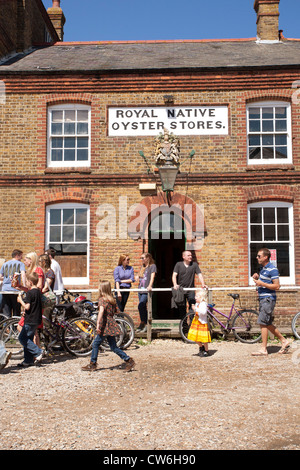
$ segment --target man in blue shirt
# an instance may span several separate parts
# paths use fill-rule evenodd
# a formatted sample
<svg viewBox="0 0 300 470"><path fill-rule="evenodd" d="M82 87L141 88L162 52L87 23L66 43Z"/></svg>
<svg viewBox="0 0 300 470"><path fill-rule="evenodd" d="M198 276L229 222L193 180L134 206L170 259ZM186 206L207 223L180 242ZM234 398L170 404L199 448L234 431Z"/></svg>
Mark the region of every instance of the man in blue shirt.
<svg viewBox="0 0 300 470"><path fill-rule="evenodd" d="M269 249L265 248L258 251L257 258L258 262L261 267L259 274L255 273L253 279L258 289L259 303L259 313L258 322L260 326L262 335L262 350L252 353L253 356L267 356L268 352L267 350L268 332L269 331L279 339L282 345L280 353L286 353L290 345L289 341L285 339L277 328L273 324L273 314L276 302L276 291L280 289L279 274L278 270L270 261L271 254Z"/></svg>
<svg viewBox="0 0 300 470"><path fill-rule="evenodd" d="M20 305L17 301L17 297L16 293L20 291L12 287L11 283L13 276L17 273L19 273L18 280L21 285L25 285L26 281L25 272L25 264L21 261L23 256L23 252L17 249L12 252L12 259L3 264L0 271L0 279L3 280L2 289L3 292L7 292L3 296L3 300L2 305L3 313L9 317L13 314L13 315L20 316ZM12 294L8 293L12 291Z"/></svg>

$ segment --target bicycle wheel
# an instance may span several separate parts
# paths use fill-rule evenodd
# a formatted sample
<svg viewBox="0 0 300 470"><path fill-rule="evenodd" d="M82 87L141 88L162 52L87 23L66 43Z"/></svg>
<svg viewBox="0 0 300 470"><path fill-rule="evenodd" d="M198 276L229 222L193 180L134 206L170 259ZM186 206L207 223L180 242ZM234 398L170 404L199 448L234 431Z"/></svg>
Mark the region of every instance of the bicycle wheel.
<svg viewBox="0 0 300 470"><path fill-rule="evenodd" d="M128 314L124 312L121 312L117 315L120 317L122 317L128 321L133 327L134 329L134 322L131 316Z"/></svg>
<svg viewBox="0 0 300 470"><path fill-rule="evenodd" d="M232 324L232 328L234 332L235 338L242 342L252 344L257 342L261 340L261 331L259 326L257 322L258 316L258 312L254 310L241 310L234 316Z"/></svg>
<svg viewBox="0 0 300 470"><path fill-rule="evenodd" d="M1 322L0 340L4 342L6 350L11 353L13 358L22 358L24 354L23 347L19 341L19 332L17 328L21 317L12 317L11 319L5 320Z"/></svg>
<svg viewBox="0 0 300 470"><path fill-rule="evenodd" d="M134 339L135 334L133 325L132 324L126 317L118 316L116 319L117 323L121 323L123 328L124 334L123 340L120 346L118 346L122 349L127 349L132 343Z"/></svg>
<svg viewBox="0 0 300 470"><path fill-rule="evenodd" d="M86 317L76 317L68 320L66 325L63 331L62 338L62 344L66 351L73 355L82 357L91 354L93 340L95 339L96 335L96 325L93 321Z"/></svg>
<svg viewBox="0 0 300 470"><path fill-rule="evenodd" d="M184 341L188 343L195 343L187 338L188 332L194 317L194 313L187 313L181 320L179 324L179 331L181 336L183 340Z"/></svg>
<svg viewBox="0 0 300 470"><path fill-rule="evenodd" d="M121 330L119 335L115 336L117 346L122 349L121 345L122 345L124 338L126 334L125 328L123 322L123 318L119 318L115 316L116 317L114 317L117 324L119 325L120 329ZM110 348L109 344L105 338L104 340L101 344L101 349L102 349L109 352Z"/></svg>
<svg viewBox="0 0 300 470"><path fill-rule="evenodd" d="M22 316L16 316L8 317L2 313L0 315L0 331L2 327L8 320L16 319L14 320L16 320L20 321L21 317Z"/></svg>
<svg viewBox="0 0 300 470"><path fill-rule="evenodd" d="M294 317L292 321L292 331L294 335L297 339L300 339L300 312L298 312Z"/></svg>
<svg viewBox="0 0 300 470"><path fill-rule="evenodd" d="M2 312L0 312L0 326L1 328L1 323L4 321L9 319L11 317L9 317Z"/></svg>

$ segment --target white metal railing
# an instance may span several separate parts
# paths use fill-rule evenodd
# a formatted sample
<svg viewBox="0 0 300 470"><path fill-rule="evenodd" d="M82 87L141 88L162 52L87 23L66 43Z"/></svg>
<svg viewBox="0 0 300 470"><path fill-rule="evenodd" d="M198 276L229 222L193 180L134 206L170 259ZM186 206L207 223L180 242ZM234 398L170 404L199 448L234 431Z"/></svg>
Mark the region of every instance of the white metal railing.
<svg viewBox="0 0 300 470"><path fill-rule="evenodd" d="M140 292L148 294L148 302L147 331L147 341L151 342L152 336L152 294L156 292L172 292L172 287L167 288L153 288L149 291L146 289L131 288L125 289L120 289L123 292ZM256 286L242 287L233 286L231 287L218 287L208 288L208 292L209 298L214 291L254 291L258 288ZM90 293L94 293L98 292L98 289L70 289L69 292ZM281 291L292 291L299 290L300 286L281 286ZM0 291L0 294L19 294L21 291ZM199 286L192 288L183 288L184 291L194 291L199 290ZM118 289L112 289L113 292L117 291Z"/></svg>

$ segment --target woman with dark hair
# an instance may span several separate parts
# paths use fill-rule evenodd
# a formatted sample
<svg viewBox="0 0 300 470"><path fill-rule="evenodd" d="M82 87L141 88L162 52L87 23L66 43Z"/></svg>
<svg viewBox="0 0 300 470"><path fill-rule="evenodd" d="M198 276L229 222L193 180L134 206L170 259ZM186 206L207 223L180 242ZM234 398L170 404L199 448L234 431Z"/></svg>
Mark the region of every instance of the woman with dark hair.
<svg viewBox="0 0 300 470"><path fill-rule="evenodd" d="M143 289L146 291L138 293L139 298L139 302L138 306L140 317L140 324L136 331L139 332L147 332L147 320L148 314L147 307L148 295L148 291L152 290L153 285L157 268L151 254L149 253L143 253L141 257L142 262L142 266L140 270L138 278L139 282L138 289Z"/></svg>
<svg viewBox="0 0 300 470"><path fill-rule="evenodd" d="M116 298L118 307L121 312L125 312L124 311L129 295L129 291L123 292L122 293L122 289L129 289L134 281L135 283L134 272L133 268L129 264L130 259L128 255L121 254L119 258L118 266L114 270L114 277L116 293Z"/></svg>
<svg viewBox="0 0 300 470"><path fill-rule="evenodd" d="M51 261L50 257L46 254L44 254L39 257L39 265L42 269L45 275L45 282L44 286L42 290L43 293L48 292L51 287L52 291L54 289L55 277L54 271L51 268Z"/></svg>

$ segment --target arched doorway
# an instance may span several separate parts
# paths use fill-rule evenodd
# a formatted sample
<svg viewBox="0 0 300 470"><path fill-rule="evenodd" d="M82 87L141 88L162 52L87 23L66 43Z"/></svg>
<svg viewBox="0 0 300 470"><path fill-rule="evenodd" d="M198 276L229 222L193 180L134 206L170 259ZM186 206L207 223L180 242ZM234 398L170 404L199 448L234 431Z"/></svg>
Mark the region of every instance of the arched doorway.
<svg viewBox="0 0 300 470"><path fill-rule="evenodd" d="M148 229L149 251L155 259L157 267L157 272L155 286L162 288L168 288L172 287L172 275L175 264L182 259L182 252L185 248L186 236L186 230L185 223L182 217L175 213L167 211L159 214L152 219ZM163 291L163 292L153 292L152 313L154 319L173 319L177 318L177 312L171 308L171 300L172 296L171 292Z"/></svg>

